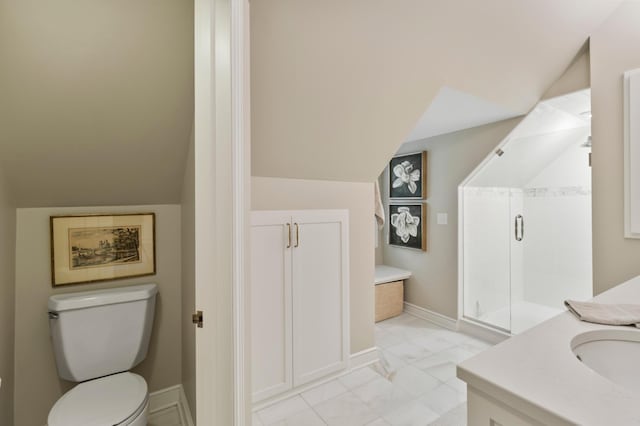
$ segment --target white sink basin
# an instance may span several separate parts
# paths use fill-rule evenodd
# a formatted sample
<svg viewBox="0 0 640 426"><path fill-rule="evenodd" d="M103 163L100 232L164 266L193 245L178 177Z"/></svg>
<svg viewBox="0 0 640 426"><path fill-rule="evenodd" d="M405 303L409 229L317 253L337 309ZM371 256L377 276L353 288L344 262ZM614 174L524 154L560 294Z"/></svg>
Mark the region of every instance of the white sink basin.
<svg viewBox="0 0 640 426"><path fill-rule="evenodd" d="M574 337L571 342L571 348L578 359L595 372L613 382L632 391L640 393L640 330L631 329L627 330L596 330L583 333Z"/></svg>

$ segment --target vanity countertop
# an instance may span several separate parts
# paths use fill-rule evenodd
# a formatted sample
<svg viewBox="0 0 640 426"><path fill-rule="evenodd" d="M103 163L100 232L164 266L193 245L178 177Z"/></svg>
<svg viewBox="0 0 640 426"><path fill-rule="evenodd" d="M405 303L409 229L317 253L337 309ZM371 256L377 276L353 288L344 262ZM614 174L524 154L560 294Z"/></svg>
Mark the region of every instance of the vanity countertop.
<svg viewBox="0 0 640 426"><path fill-rule="evenodd" d="M617 327L581 322L570 313L565 312L519 335L513 337L461 363L457 368L457 376L471 387L497 399L520 412L539 419L542 412L546 424L570 423L584 425L640 425L640 395L624 388L601 376L576 359L570 345L572 338L585 331L607 329L636 330L631 327ZM606 303L640 303L640 275L593 298L596 301Z"/></svg>
<svg viewBox="0 0 640 426"><path fill-rule="evenodd" d="M396 281L403 280L408 278L412 275L411 271L406 270L386 265L375 265L375 276L374 284L376 285Z"/></svg>

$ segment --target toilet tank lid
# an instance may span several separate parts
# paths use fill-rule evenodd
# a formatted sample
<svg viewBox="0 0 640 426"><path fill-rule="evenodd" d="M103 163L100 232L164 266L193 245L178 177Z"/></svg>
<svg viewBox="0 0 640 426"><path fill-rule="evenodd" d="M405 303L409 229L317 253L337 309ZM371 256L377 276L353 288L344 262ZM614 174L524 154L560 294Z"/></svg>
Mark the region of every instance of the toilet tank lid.
<svg viewBox="0 0 640 426"><path fill-rule="evenodd" d="M116 304L148 299L154 297L158 292L156 283L148 284L93 291L79 292L54 295L49 297L48 306L49 311L54 312L58 312L104 305Z"/></svg>

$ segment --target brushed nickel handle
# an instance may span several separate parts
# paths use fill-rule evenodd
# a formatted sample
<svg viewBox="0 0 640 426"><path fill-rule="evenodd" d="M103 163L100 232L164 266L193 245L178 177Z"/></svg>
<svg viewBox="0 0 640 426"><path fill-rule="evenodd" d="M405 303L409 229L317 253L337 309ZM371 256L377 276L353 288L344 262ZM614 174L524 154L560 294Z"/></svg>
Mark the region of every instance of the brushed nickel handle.
<svg viewBox="0 0 640 426"><path fill-rule="evenodd" d="M521 241L523 240L524 232L524 223L523 216L519 214L515 218L515 240L517 241Z"/></svg>
<svg viewBox="0 0 640 426"><path fill-rule="evenodd" d="M294 223L294 225L296 229L296 241L294 247L299 247L299 227L298 223Z"/></svg>
<svg viewBox="0 0 640 426"><path fill-rule="evenodd" d="M291 246L291 224L289 223L286 224L287 228L287 244L286 248L290 248Z"/></svg>

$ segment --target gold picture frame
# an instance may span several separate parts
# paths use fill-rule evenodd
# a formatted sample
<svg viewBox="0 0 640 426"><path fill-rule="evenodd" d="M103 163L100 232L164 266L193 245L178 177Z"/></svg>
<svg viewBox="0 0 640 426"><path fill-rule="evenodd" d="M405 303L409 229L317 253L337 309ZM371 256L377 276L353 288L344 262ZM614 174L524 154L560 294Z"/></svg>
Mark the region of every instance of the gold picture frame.
<svg viewBox="0 0 640 426"><path fill-rule="evenodd" d="M427 251L427 203L394 203L389 205L388 244L392 246Z"/></svg>
<svg viewBox="0 0 640 426"><path fill-rule="evenodd" d="M155 274L155 213L135 213L133 214L104 214L61 216L50 216L52 285L56 286L114 280Z"/></svg>

